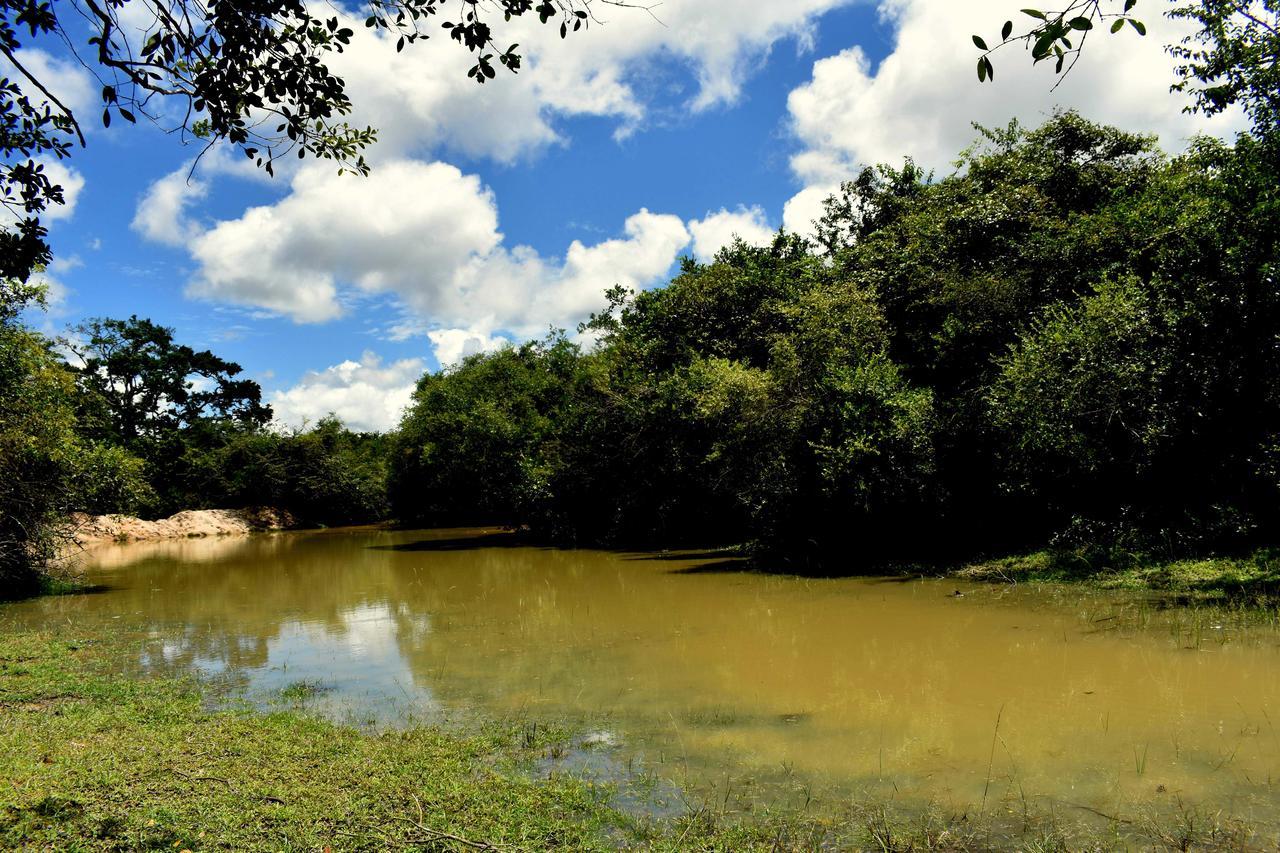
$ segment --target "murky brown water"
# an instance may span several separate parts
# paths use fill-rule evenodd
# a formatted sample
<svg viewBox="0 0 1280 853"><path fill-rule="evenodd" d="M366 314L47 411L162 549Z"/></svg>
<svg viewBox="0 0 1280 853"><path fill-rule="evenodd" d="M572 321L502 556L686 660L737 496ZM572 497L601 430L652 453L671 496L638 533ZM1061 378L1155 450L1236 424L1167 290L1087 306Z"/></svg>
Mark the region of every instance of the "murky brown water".
<svg viewBox="0 0 1280 853"><path fill-rule="evenodd" d="M395 721L461 713L571 720L613 733L627 753L669 777L796 779L833 790L875 790L962 807L1012 798L1082 805L1109 812L1169 797L1271 822L1280 809L1280 634L1274 626L1173 625L1113 596L973 586L956 598L954 581L805 580L742 573L714 557L630 554L517 547L467 531L389 532L364 530L111 547L94 553L90 578L110 587L106 592L16 604L2 615L26 621L104 620L138 636L135 666L196 669L225 679L260 700L302 681L320 687L314 707L356 721Z"/></svg>

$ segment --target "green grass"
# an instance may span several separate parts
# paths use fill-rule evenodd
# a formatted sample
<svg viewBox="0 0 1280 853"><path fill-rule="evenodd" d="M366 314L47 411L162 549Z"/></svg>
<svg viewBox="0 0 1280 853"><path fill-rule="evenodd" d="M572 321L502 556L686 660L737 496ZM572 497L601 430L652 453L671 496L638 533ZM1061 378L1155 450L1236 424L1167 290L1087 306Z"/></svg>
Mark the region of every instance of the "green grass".
<svg viewBox="0 0 1280 853"><path fill-rule="evenodd" d="M1209 600L1216 599L1255 600L1263 603L1273 600L1280 592L1280 550L1262 549L1246 555L1173 560L1130 558L1113 562L1091 563L1069 554L1043 551L976 562L956 569L952 574L969 579L1000 582L1048 582L1059 583L1084 582L1104 588L1159 591Z"/></svg>
<svg viewBox="0 0 1280 853"><path fill-rule="evenodd" d="M207 711L194 684L168 680L124 680L92 672L95 645L47 634L27 634L0 641L0 774L8 783L0 792L0 848L115 849L383 849L440 832L504 848L596 847L615 816L603 806L607 792L568 778L536 782L515 771L512 733L496 727L468 737L425 728L373 737L296 713L257 714Z"/></svg>

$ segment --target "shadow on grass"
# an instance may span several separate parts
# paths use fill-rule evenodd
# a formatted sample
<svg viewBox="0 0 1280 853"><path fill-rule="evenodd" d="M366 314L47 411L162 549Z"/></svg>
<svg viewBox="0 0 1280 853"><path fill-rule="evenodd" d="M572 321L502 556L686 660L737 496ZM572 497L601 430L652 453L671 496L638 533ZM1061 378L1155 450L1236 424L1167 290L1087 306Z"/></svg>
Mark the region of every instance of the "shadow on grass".
<svg viewBox="0 0 1280 853"><path fill-rule="evenodd" d="M1158 609L1180 609L1208 603L1233 607L1270 609L1280 607L1280 578L1267 578L1245 582L1221 580L1198 583L1190 586L1186 589L1168 589L1154 588L1150 603Z"/></svg>

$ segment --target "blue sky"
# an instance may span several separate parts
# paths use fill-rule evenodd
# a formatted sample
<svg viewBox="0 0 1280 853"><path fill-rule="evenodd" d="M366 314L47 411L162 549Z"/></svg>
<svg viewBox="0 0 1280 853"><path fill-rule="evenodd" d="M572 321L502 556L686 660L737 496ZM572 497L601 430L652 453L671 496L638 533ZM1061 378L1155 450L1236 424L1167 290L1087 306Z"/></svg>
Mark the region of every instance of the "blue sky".
<svg viewBox="0 0 1280 853"><path fill-rule="evenodd" d="M439 38L397 56L357 27L365 47L342 60L358 117L382 130L371 178L337 177L332 164L303 164L268 181L231 156L207 156L188 181L194 148L150 125L94 131L69 162L73 201L50 225L56 261L48 272L57 298L36 324L56 333L87 317L138 314L175 328L180 340L239 362L263 386L283 422L295 425L333 410L357 428L391 427L417 375L470 352L537 335L551 325L572 329L616 281L634 288L661 286L680 255L708 256L734 233L759 242L780 226L804 232L826 194L861 164L912 156L942 173L972 134L970 123L1036 122L1058 104L1130 129L1157 132L1172 151L1196 131L1228 136L1244 126L1238 114L1207 121L1181 113L1181 97L1168 94L1170 61L1160 48L1179 34L1148 11L1149 36L1102 39L1065 85L1050 94L1053 78L1012 53L998 66L997 84L979 86L972 72L971 20L995 30L1016 4L990 0L892 0L881 3L838 0L670 0L656 10L662 26L637 12L613 11L608 22L562 44L535 31L526 35L527 70L479 89L465 80L466 56ZM39 56L83 115L93 116L94 83L54 48Z"/></svg>

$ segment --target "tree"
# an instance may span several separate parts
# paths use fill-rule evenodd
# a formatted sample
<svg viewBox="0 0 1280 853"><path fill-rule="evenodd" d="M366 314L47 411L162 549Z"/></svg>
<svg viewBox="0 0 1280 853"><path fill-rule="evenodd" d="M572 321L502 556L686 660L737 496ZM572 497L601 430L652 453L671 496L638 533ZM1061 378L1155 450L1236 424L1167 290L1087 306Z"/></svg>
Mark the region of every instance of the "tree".
<svg viewBox="0 0 1280 853"><path fill-rule="evenodd" d="M0 276L26 280L35 266L48 263L50 254L40 216L49 204L62 202L62 189L50 180L39 157L69 157L74 143L85 144L79 118L18 56L24 42L47 36L61 38L102 80L103 125L108 127L113 117L134 123L139 116L162 125L181 115L174 130L212 145L226 141L271 174L276 160L292 154L330 159L358 173L369 170L361 152L377 138L375 129L351 127L344 119L353 110L342 79L331 72L326 58L345 49L357 35L338 15L323 17L320 7L297 0L256 0L252 2L177 0L89 0L64 6L47 0L0 0L0 53L12 72L0 80L0 203L19 221L0 230ZM561 37L588 27L593 3L628 6L620 0L496 0L491 4L468 0L366 0L364 27L395 37L397 50L427 38L435 25L472 55L468 76L481 85L496 76L495 63L515 73L523 62L516 43L506 46L502 33L512 20L534 14L542 24L558 24ZM86 31L87 56L80 57L76 37ZM59 14L72 7L77 15Z"/></svg>
<svg viewBox="0 0 1280 853"><path fill-rule="evenodd" d="M1199 28L1197 33L1170 47L1170 53L1179 61L1177 90L1192 92L1195 109L1211 116L1239 102L1251 118L1256 135L1266 138L1273 137L1280 126L1280 0L1263 0L1259 2L1241 2L1237 0L1201 0L1175 7L1169 14L1172 18L1190 21Z"/></svg>
<svg viewBox="0 0 1280 853"><path fill-rule="evenodd" d="M390 494L394 511L401 520L438 524L465 523L521 523L544 492L548 469L548 439L563 422L580 357L578 347L558 334L546 340L466 358L450 371L422 376L393 446Z"/></svg>
<svg viewBox="0 0 1280 853"><path fill-rule="evenodd" d="M241 371L240 365L223 360L207 350L198 352L187 346L173 343L173 330L133 315L127 320L96 318L76 328L84 342L71 344L83 362L79 372L79 384L86 395L85 408L100 406L105 410L101 428L110 437L128 446L142 439L157 439L164 433L201 420L210 419L257 426L271 421L271 409L261 403L261 388L255 381L235 378Z"/></svg>
<svg viewBox="0 0 1280 853"><path fill-rule="evenodd" d="M68 507L76 446L74 428L73 378L55 356L48 341L19 325L0 307L0 600L35 592L44 566L56 549L56 524Z"/></svg>

